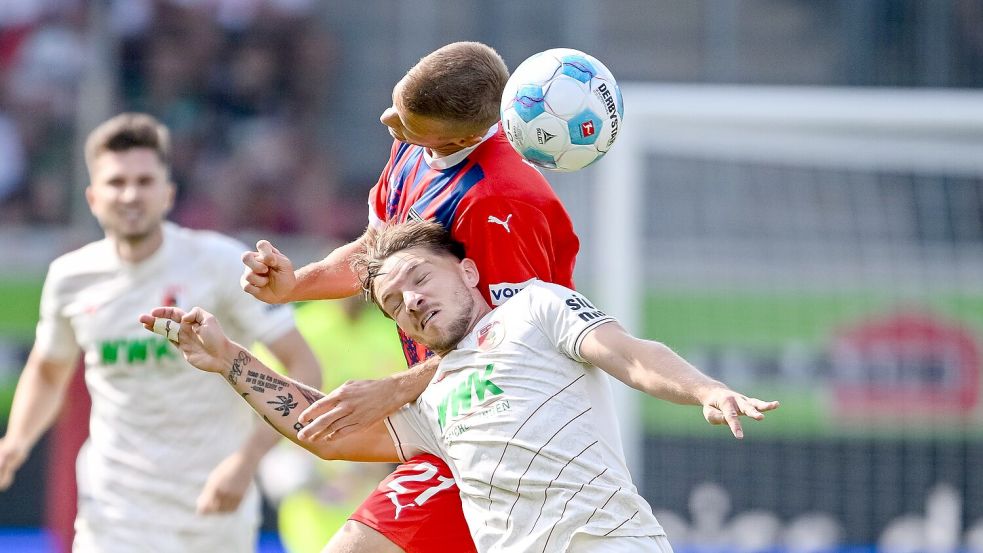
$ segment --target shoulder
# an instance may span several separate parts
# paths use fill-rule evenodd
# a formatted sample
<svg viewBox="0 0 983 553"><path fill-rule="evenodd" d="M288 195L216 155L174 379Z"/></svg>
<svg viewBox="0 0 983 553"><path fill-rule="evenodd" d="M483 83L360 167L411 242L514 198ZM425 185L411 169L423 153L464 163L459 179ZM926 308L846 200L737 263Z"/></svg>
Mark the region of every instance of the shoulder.
<svg viewBox="0 0 983 553"><path fill-rule="evenodd" d="M525 288L516 295L516 299L525 295L527 303L563 303L569 298L577 295L576 291L561 285L540 280L534 280L528 284Z"/></svg>
<svg viewBox="0 0 983 553"><path fill-rule="evenodd" d="M165 227L165 240L171 241L184 252L194 251L209 255L232 255L237 259L248 247L242 242L229 236L210 230L196 230L178 226L169 222Z"/></svg>
<svg viewBox="0 0 983 553"><path fill-rule="evenodd" d="M48 279L63 277L69 277L75 274L95 270L115 262L116 257L111 250L111 246L108 240L104 238L87 244L77 249L64 254L55 259L49 264Z"/></svg>
<svg viewBox="0 0 983 553"><path fill-rule="evenodd" d="M563 286L537 279L533 279L501 306L497 308L515 312L524 312L531 314L550 309L551 306L560 306L576 292Z"/></svg>

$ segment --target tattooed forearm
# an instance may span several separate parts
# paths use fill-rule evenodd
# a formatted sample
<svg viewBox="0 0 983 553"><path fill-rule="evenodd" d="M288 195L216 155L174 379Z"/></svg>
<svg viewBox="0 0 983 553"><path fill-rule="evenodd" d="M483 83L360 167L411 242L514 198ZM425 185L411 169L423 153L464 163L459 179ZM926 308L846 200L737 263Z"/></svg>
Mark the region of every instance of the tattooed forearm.
<svg viewBox="0 0 983 553"><path fill-rule="evenodd" d="M268 367L259 359L252 357L248 351L240 350L235 355L229 372L226 378L234 387L236 391L265 422L282 435L306 449L309 445L301 442L297 437L298 432L305 427L297 419L298 413L325 395L320 391L286 376L280 375Z"/></svg>
<svg viewBox="0 0 983 553"><path fill-rule="evenodd" d="M265 403L275 406L273 410L282 412L282 416L288 416L291 411L296 408L298 404L294 399L291 393L287 393L286 395L278 395L276 399L268 401Z"/></svg>
<svg viewBox="0 0 983 553"><path fill-rule="evenodd" d="M257 371L249 370L245 381L250 387L254 391L258 393L265 393L266 390L271 390L277 392L281 391L289 384L286 380L274 374L263 374Z"/></svg>
<svg viewBox="0 0 983 553"><path fill-rule="evenodd" d="M233 385L237 385L239 376L242 374L242 368L249 363L252 359L250 355L244 351L240 351L239 353L233 361L228 376L228 381Z"/></svg>
<svg viewBox="0 0 983 553"><path fill-rule="evenodd" d="M321 392L310 387L298 383L297 389L306 401L310 404L314 403L326 395Z"/></svg>

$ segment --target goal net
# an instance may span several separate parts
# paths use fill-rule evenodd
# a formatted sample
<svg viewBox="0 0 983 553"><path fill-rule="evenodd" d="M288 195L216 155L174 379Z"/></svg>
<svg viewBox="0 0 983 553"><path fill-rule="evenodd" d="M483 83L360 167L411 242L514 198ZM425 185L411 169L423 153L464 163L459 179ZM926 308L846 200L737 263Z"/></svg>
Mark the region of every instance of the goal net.
<svg viewBox="0 0 983 553"><path fill-rule="evenodd" d="M764 423L745 423L747 439L737 443L723 429L706 427L698 409L667 405L619 388L627 450L643 492L660 513L674 543L705 547L719 545L801 548L801 544L879 544L888 551L893 543L915 543L914 550L983 550L983 479L972 476L983 449L980 371L983 357L983 93L967 91L700 86L632 84L622 87L627 115L616 146L595 167L575 175L550 177L572 212L583 243L577 285L638 334L667 343L706 372L751 395L784 403Z"/></svg>

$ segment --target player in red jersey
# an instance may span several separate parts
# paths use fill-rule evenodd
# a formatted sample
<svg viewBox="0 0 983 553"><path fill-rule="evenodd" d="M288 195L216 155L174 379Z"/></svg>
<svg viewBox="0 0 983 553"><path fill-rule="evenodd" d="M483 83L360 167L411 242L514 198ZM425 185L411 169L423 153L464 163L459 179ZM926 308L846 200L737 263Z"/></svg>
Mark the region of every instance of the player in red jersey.
<svg viewBox="0 0 983 553"><path fill-rule="evenodd" d="M447 228L477 264L481 275L479 290L492 306L498 306L534 278L572 287L573 266L579 246L570 218L544 177L516 153L506 140L499 122L499 105L509 71L499 55L488 46L470 41L447 45L421 59L393 88L393 105L380 116L395 140L387 166L369 195L369 226L377 226L412 218L435 219ZM398 468L355 513L343 529L329 543L324 552L382 551L475 551L462 515L457 487L447 481L450 471L438 458L413 459ZM300 415L300 423L308 425L299 435L304 440L324 440L358 431L418 397L432 378L437 364L426 349L401 335L410 370L378 381L353 381L329 394ZM257 251L244 254L243 288L261 300L272 303L345 297L361 292L359 280L350 267L348 258L363 247L361 239L337 248L324 259L295 271L289 259L267 242L258 242Z"/></svg>

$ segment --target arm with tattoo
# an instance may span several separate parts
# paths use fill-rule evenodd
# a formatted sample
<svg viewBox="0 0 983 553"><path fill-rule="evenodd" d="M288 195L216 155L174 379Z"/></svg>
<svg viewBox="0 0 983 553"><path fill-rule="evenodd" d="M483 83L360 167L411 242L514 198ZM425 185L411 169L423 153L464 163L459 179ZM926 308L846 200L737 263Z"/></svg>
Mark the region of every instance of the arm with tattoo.
<svg viewBox="0 0 983 553"><path fill-rule="evenodd" d="M139 318L146 329L153 331L155 318L167 318L180 323L177 345L188 362L200 370L219 373L268 424L287 438L322 458L358 461L374 461L395 462L399 460L385 425L381 421L341 440L311 442L297 437L303 426L298 420L298 415L323 396L318 390L275 372L257 359L245 348L227 338L218 321L213 315L197 307L186 313L175 307L160 307Z"/></svg>

